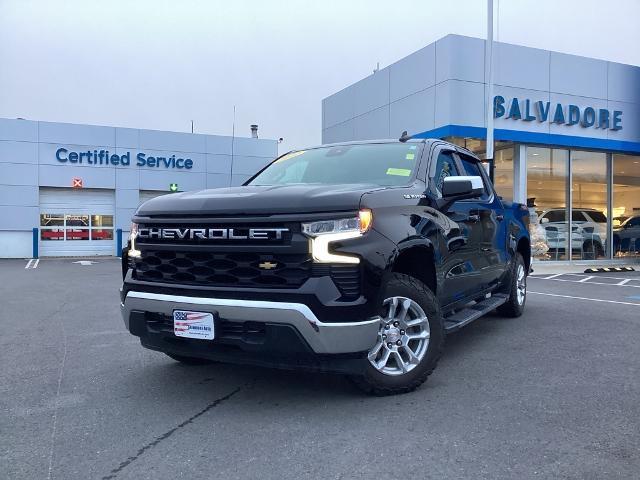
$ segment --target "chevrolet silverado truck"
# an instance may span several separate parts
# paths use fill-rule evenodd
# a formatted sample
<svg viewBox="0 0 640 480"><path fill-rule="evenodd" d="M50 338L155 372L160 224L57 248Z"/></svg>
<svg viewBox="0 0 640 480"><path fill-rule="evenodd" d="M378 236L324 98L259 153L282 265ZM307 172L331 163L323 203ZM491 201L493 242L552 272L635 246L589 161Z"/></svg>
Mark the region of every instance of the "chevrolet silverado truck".
<svg viewBox="0 0 640 480"><path fill-rule="evenodd" d="M135 213L129 240L122 257L121 311L127 329L148 349L159 351L184 364L216 362L335 372L348 375L365 392L380 395L408 392L422 384L435 367L443 349L445 335L494 310L511 318L522 314L526 298L526 282L530 266L529 212L525 206L504 201L497 195L479 159L468 150L438 139L404 139L342 143L289 152L270 163L241 186L163 195L143 203Z"/></svg>

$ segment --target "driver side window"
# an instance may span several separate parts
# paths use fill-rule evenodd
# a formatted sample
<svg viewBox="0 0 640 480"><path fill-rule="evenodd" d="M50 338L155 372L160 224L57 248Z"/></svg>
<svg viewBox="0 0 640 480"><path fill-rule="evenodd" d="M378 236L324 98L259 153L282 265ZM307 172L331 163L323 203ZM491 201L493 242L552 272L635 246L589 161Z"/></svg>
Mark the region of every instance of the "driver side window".
<svg viewBox="0 0 640 480"><path fill-rule="evenodd" d="M452 151L440 151L437 158L435 172L433 180L436 191L438 197L442 197L442 188L445 178L451 176L459 176L460 174L455 162Z"/></svg>

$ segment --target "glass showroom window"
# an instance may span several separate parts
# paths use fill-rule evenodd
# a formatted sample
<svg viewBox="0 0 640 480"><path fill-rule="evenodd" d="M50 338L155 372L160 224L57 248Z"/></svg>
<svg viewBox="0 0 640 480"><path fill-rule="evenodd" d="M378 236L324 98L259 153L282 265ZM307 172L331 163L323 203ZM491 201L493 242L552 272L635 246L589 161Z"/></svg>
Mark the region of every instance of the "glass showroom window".
<svg viewBox="0 0 640 480"><path fill-rule="evenodd" d="M514 193L514 148L512 144L499 149L497 144L494 156L494 186L497 194L506 200L513 201ZM501 143L505 142L497 142Z"/></svg>
<svg viewBox="0 0 640 480"><path fill-rule="evenodd" d="M607 221L607 200L608 196L607 179L607 153L598 152L571 150L572 185L572 221L571 234L572 260L592 260L606 258L608 230Z"/></svg>
<svg viewBox="0 0 640 480"><path fill-rule="evenodd" d="M535 256L537 260L567 260L570 251L568 247L569 207L567 183L569 170L569 150L544 148L527 146L527 203L531 210L532 228L536 229L541 232L541 241L546 243L546 248L537 250L541 252Z"/></svg>
<svg viewBox="0 0 640 480"><path fill-rule="evenodd" d="M640 156L622 155L615 154L613 158L613 199L612 204L613 230L612 241L613 253L615 257L640 257Z"/></svg>

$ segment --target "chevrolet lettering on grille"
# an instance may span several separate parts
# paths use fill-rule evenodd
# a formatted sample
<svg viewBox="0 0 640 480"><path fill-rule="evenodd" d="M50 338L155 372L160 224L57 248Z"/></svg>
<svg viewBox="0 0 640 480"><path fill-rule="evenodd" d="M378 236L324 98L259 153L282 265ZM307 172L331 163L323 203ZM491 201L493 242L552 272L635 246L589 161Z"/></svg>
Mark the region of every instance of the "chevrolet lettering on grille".
<svg viewBox="0 0 640 480"><path fill-rule="evenodd" d="M206 240L278 240L283 239L283 233L288 232L289 228L139 228L138 233L138 238L149 239Z"/></svg>

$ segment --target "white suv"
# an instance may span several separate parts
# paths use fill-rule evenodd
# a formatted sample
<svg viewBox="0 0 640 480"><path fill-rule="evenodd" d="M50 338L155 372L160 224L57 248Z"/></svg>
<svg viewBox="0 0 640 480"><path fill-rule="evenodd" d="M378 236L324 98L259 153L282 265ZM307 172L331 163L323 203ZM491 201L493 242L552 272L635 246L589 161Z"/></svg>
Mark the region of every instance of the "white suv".
<svg viewBox="0 0 640 480"><path fill-rule="evenodd" d="M578 208L572 210L572 224L571 247L574 252L580 252L583 259L596 259L604 255L605 247L607 219L603 213L595 209L583 208ZM558 252L566 250L568 225L566 214L567 210L563 208L554 208L542 212L539 216L539 222L545 231L547 243L550 250Z"/></svg>

